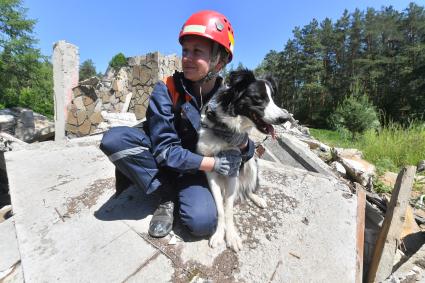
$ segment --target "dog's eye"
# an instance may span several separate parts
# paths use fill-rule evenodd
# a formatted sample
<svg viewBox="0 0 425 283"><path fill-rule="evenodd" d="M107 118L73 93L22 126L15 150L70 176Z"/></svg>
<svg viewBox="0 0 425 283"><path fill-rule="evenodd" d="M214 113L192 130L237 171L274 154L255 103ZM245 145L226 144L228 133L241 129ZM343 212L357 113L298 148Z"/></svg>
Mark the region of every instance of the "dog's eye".
<svg viewBox="0 0 425 283"><path fill-rule="evenodd" d="M257 103L255 104L260 104L262 101L261 97L257 96L253 96L252 98L253 102Z"/></svg>

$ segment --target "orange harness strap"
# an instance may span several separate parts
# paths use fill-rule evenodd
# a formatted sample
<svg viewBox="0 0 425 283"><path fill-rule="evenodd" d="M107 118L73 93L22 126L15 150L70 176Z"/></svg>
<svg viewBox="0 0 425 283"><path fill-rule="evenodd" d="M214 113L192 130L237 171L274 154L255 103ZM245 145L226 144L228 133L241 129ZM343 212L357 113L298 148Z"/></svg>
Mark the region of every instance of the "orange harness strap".
<svg viewBox="0 0 425 283"><path fill-rule="evenodd" d="M173 76L169 76L165 78L164 77L163 81L166 85L169 92L171 96L171 101L172 99L173 106L176 106L178 102L180 95L180 94L176 89L174 82ZM191 99L191 97L187 94L186 93L185 98L186 102L190 101Z"/></svg>

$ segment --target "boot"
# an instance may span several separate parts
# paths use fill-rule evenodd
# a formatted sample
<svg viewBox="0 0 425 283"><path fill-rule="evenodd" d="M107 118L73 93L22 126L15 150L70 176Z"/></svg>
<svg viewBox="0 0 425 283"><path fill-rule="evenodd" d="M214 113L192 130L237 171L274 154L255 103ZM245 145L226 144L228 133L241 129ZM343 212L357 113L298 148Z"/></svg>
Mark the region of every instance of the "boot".
<svg viewBox="0 0 425 283"><path fill-rule="evenodd" d="M171 200L164 200L166 201L161 201L158 207L155 211L150 222L149 228L148 232L150 236L157 238L162 238L169 234L172 229L174 217L173 218L174 206L174 202Z"/></svg>

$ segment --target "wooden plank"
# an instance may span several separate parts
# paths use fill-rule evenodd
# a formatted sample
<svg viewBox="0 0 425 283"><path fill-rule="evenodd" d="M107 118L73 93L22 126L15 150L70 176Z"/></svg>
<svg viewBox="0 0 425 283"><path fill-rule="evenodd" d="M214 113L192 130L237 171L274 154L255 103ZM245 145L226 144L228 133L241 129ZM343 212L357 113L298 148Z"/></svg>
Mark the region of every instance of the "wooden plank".
<svg viewBox="0 0 425 283"><path fill-rule="evenodd" d="M361 283L363 280L363 264L364 242L365 220L365 215L366 195L365 191L360 184L356 183L357 203L357 237L356 268L356 283Z"/></svg>
<svg viewBox="0 0 425 283"><path fill-rule="evenodd" d="M415 175L416 170L416 166L407 166L402 169L398 175L396 183L393 190L391 200L386 212L385 218L377 239L375 248L371 264L369 270L368 278L367 282L380 282L386 279L391 274L393 266L394 256L400 241L400 236L402 229L407 206L408 204Z"/></svg>

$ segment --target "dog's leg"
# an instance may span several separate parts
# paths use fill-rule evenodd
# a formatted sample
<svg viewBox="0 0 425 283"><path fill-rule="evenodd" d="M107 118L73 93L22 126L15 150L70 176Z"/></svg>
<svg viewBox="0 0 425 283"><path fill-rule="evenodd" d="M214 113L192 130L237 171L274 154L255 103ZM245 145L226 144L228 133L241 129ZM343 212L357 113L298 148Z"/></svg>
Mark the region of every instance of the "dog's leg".
<svg viewBox="0 0 425 283"><path fill-rule="evenodd" d="M226 184L225 197L225 208L224 208L226 227L226 240L227 246L234 250L236 253L242 249L242 241L237 232L235 225L234 226L233 211L235 198L237 194L236 188L239 186L237 177L229 177Z"/></svg>
<svg viewBox="0 0 425 283"><path fill-rule="evenodd" d="M223 243L225 232L225 222L224 215L223 198L221 192L220 186L217 182L217 178L212 177L209 175L214 173L207 174L207 175L210 188L216 204L217 210L217 227L215 233L210 237L209 244L210 247L214 248L218 246Z"/></svg>
<svg viewBox="0 0 425 283"><path fill-rule="evenodd" d="M259 208L263 208L267 207L267 202L262 198L256 194L251 192L248 192L247 195L250 200L254 202L254 204L258 206Z"/></svg>
<svg viewBox="0 0 425 283"><path fill-rule="evenodd" d="M253 192L259 187L259 172L258 163L256 158L251 158L245 165L246 167L244 172L244 176L243 180L245 180L245 183L243 184L245 193L248 198L252 201L254 202L254 204L261 208L265 208L267 205L266 201L262 198Z"/></svg>

